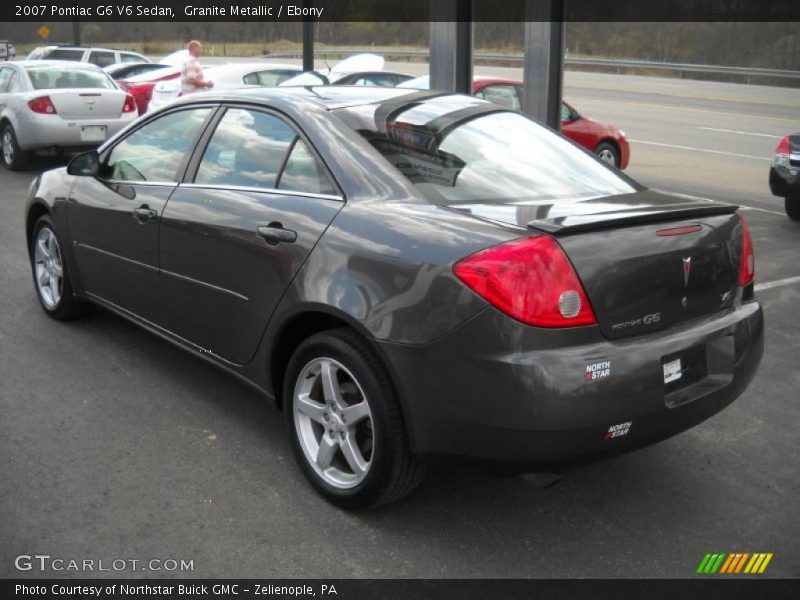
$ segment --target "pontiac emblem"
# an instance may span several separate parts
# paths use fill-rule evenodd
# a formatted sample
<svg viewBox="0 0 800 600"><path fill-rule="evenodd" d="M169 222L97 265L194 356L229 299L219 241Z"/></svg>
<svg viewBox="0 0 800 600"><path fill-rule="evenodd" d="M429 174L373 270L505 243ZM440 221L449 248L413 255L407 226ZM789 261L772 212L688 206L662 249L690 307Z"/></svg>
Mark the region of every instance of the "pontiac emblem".
<svg viewBox="0 0 800 600"><path fill-rule="evenodd" d="M683 265L684 287L688 289L689 278L691 270L691 257L683 258Z"/></svg>

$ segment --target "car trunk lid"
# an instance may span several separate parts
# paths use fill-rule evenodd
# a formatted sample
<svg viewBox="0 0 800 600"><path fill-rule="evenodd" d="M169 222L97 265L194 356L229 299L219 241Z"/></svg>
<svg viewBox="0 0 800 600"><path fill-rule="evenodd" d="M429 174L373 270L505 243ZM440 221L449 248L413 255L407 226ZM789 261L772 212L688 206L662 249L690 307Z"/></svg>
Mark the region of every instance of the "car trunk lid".
<svg viewBox="0 0 800 600"><path fill-rule="evenodd" d="M119 90L88 88L84 89L56 90L47 90L47 94L50 98L59 116L66 119L86 119L119 117L123 110L126 94Z"/></svg>
<svg viewBox="0 0 800 600"><path fill-rule="evenodd" d="M567 254L583 284L603 334L613 339L666 328L681 322L723 310L732 304L735 290L741 232L735 206L679 198L646 190L634 193L597 199L534 205L493 204L450 206L485 219L524 226L531 230L554 236Z"/></svg>

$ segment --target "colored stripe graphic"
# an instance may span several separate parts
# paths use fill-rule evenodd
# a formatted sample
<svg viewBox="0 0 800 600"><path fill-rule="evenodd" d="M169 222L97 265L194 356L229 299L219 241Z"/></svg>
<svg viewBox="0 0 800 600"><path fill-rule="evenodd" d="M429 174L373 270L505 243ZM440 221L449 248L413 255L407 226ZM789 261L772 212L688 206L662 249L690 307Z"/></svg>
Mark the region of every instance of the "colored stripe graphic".
<svg viewBox="0 0 800 600"><path fill-rule="evenodd" d="M764 572L768 564L773 557L773 553L732 553L728 554L722 553L707 553L698 567L696 572L702 574L712 574L716 573L723 574L760 574Z"/></svg>

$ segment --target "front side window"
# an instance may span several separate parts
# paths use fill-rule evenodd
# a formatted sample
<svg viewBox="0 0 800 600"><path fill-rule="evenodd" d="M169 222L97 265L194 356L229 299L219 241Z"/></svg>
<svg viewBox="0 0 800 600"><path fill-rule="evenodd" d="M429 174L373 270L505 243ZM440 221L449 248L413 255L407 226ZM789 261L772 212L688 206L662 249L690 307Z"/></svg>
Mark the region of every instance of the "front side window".
<svg viewBox="0 0 800 600"><path fill-rule="evenodd" d="M520 111L521 107L518 94L515 87L511 85L502 85L497 84L486 86L475 95L481 98L507 108Z"/></svg>
<svg viewBox="0 0 800 600"><path fill-rule="evenodd" d="M152 121L128 135L112 149L104 166L103 175L114 181L149 182L176 182L178 167L199 132L210 112L211 108L195 108L167 114Z"/></svg>
<svg viewBox="0 0 800 600"><path fill-rule="evenodd" d="M195 183L213 185L228 185L272 189L276 188L277 180L287 155L297 135L291 127L279 118L265 112L234 108L227 111L217 127L205 151L196 175Z"/></svg>
<svg viewBox="0 0 800 600"><path fill-rule="evenodd" d="M386 158L433 202L444 204L465 203L538 203L597 198L637 191L633 184L563 138L519 113L507 111L486 113L485 105L469 104L471 99L455 96L446 96L413 105L386 124L386 133L364 129L364 121L351 123ZM357 107L350 117L360 118ZM450 116L457 113L456 121Z"/></svg>
<svg viewBox="0 0 800 600"><path fill-rule="evenodd" d="M61 68L32 66L26 68L34 89L38 90L53 89L80 88L116 89L115 83L102 71L92 67Z"/></svg>

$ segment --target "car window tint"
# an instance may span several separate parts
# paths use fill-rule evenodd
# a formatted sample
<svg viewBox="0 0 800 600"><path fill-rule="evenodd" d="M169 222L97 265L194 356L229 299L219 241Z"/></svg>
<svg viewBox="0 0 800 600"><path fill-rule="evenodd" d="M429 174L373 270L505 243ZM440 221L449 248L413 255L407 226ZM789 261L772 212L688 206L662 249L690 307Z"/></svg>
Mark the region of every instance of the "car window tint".
<svg viewBox="0 0 800 600"><path fill-rule="evenodd" d="M335 195L336 191L316 159L302 140L298 139L292 150L278 184L278 189L299 192Z"/></svg>
<svg viewBox="0 0 800 600"><path fill-rule="evenodd" d="M126 53L120 53L120 62L125 63L130 63L143 62L143 57L134 54Z"/></svg>
<svg viewBox="0 0 800 600"><path fill-rule="evenodd" d="M243 109L229 109L217 127L204 153L195 178L195 184L228 185L273 189L287 153L297 134L290 126L275 116L262 112Z"/></svg>
<svg viewBox="0 0 800 600"><path fill-rule="evenodd" d="M504 107L514 110L520 110L520 102L515 88L511 85L502 85L496 84L487 86L483 88L481 97L489 101Z"/></svg>
<svg viewBox="0 0 800 600"><path fill-rule="evenodd" d="M208 115L211 109L207 108L199 108L170 113L156 119L133 132L113 148L105 164L104 174L112 180L125 181L175 182L177 170L184 156Z"/></svg>
<svg viewBox="0 0 800 600"><path fill-rule="evenodd" d="M115 85L106 73L93 67L60 68L50 67L34 67L26 67L34 89L39 90L47 89L86 88L116 89Z"/></svg>
<svg viewBox="0 0 800 600"><path fill-rule="evenodd" d="M53 49L45 56L49 60L60 60L81 61L84 54L84 50L66 49Z"/></svg>
<svg viewBox="0 0 800 600"><path fill-rule="evenodd" d="M89 55L88 62L96 65L101 67L105 67L117 63L116 58L114 52L100 51L92 51Z"/></svg>
<svg viewBox="0 0 800 600"><path fill-rule="evenodd" d="M561 121L567 121L571 119L571 112L569 108L566 104L562 103L561 106L561 115L560 117Z"/></svg>

